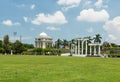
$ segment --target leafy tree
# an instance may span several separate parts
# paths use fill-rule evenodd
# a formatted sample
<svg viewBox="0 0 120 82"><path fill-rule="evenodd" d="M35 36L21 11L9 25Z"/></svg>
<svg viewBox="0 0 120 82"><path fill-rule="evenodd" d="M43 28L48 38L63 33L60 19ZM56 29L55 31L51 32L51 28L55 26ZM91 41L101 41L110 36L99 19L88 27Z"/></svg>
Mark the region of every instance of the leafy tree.
<svg viewBox="0 0 120 82"><path fill-rule="evenodd" d="M4 53L5 52L3 48L0 48L0 53Z"/></svg>
<svg viewBox="0 0 120 82"><path fill-rule="evenodd" d="M15 54L20 54L24 51L24 47L22 43L18 40L16 40L16 41L13 45L13 49Z"/></svg>
<svg viewBox="0 0 120 82"><path fill-rule="evenodd" d="M50 55L52 49L50 48L44 48L46 49L42 49L44 50L44 54L46 55Z"/></svg>
<svg viewBox="0 0 120 82"><path fill-rule="evenodd" d="M113 47L120 47L118 45L114 43L110 43L110 46Z"/></svg>
<svg viewBox="0 0 120 82"><path fill-rule="evenodd" d="M0 48L2 48L2 40L0 40Z"/></svg>
<svg viewBox="0 0 120 82"><path fill-rule="evenodd" d="M9 45L9 36L7 35L5 35L3 39L3 47L5 51L5 53L9 53L10 52Z"/></svg>
<svg viewBox="0 0 120 82"><path fill-rule="evenodd" d="M23 44L23 45L26 49L30 49L34 48L34 45L32 44Z"/></svg>
<svg viewBox="0 0 120 82"><path fill-rule="evenodd" d="M43 49L41 48L34 48L34 50L33 50L35 53L35 55L43 55Z"/></svg>
<svg viewBox="0 0 120 82"><path fill-rule="evenodd" d="M92 39L94 39L94 43L101 43L102 36L101 38L100 34L96 34L94 38Z"/></svg>

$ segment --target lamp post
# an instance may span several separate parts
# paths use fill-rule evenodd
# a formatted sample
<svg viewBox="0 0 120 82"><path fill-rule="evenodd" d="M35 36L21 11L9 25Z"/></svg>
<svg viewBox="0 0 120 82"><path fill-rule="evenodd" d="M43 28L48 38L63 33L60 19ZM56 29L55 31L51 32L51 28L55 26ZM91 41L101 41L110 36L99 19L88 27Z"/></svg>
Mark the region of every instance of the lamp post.
<svg viewBox="0 0 120 82"><path fill-rule="evenodd" d="M17 32L13 32L14 38L14 43L16 39L15 38L17 34Z"/></svg>
<svg viewBox="0 0 120 82"><path fill-rule="evenodd" d="M20 34L20 42L22 42L22 36Z"/></svg>
<svg viewBox="0 0 120 82"><path fill-rule="evenodd" d="M15 39L16 41L15 37L17 34L17 32L13 32L14 40L13 42L15 43ZM13 51L12 49L11 51L11 55L13 55ZM13 45L13 49L14 49L14 43Z"/></svg>

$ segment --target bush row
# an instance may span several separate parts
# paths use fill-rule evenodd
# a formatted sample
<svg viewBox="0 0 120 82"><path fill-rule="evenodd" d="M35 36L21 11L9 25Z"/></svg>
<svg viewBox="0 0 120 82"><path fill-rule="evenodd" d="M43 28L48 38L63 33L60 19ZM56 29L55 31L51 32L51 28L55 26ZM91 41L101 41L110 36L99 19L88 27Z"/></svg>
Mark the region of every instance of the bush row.
<svg viewBox="0 0 120 82"><path fill-rule="evenodd" d="M61 50L57 49L47 48L44 49L40 48L36 48L23 52L24 55L60 55L61 54Z"/></svg>

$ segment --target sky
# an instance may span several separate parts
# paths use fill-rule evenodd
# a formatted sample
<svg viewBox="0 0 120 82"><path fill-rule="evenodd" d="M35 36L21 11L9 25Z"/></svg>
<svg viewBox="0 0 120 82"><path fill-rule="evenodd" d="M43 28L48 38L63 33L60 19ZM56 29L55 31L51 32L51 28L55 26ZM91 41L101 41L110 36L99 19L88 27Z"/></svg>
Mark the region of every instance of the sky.
<svg viewBox="0 0 120 82"><path fill-rule="evenodd" d="M41 32L46 32L49 36L53 37L54 41L58 39L57 38L70 40L74 38L90 36L93 37L97 34L100 34L102 38L102 41L106 41L118 44L120 44L120 4L120 0L0 0L0 39L2 40L5 35L9 35L10 39L11 42L15 42L13 41L17 39L19 40L21 36L21 41L24 43L30 43L34 44L35 38L36 37L38 37Z"/></svg>

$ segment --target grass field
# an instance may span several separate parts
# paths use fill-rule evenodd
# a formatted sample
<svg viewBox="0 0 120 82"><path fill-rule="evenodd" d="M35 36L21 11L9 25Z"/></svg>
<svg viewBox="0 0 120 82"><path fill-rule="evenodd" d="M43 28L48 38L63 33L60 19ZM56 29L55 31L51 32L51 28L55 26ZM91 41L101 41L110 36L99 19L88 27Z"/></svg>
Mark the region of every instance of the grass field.
<svg viewBox="0 0 120 82"><path fill-rule="evenodd" d="M1 55L0 58L0 82L120 82L120 59L114 58L113 59L107 58L108 59L102 58L88 58L72 57L48 56L5 56Z"/></svg>

